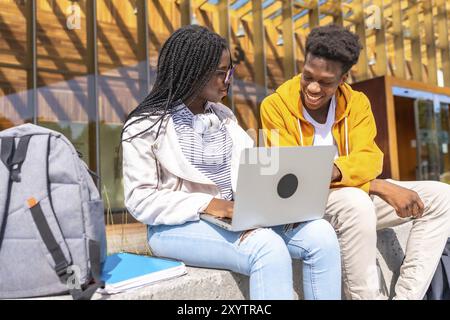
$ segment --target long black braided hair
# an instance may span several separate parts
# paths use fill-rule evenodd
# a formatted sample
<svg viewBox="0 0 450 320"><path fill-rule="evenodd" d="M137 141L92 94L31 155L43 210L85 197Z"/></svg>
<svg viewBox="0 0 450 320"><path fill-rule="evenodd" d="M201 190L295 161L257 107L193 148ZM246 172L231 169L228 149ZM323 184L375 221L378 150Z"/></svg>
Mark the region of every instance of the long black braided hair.
<svg viewBox="0 0 450 320"><path fill-rule="evenodd" d="M156 136L158 136L165 116L173 111L175 107L183 103L187 105L195 99L213 75L220 62L223 50L229 50L225 39L216 33L202 26L189 25L175 31L164 44L159 54L156 81L150 93L128 116L125 122L126 124L122 130L122 135L129 126L135 123L154 116L160 116L150 127L122 141L129 141L151 129L159 123L159 127ZM137 117L132 121L127 123L132 117Z"/></svg>

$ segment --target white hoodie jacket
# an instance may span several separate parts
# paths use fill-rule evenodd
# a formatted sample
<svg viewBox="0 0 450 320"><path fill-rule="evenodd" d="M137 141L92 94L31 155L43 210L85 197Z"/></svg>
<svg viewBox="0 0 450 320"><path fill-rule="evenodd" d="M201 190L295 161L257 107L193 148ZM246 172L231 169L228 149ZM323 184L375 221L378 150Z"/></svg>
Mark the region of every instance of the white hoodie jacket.
<svg viewBox="0 0 450 320"><path fill-rule="evenodd" d="M123 143L123 170L125 201L125 205L129 212L140 222L151 225L165 224L170 225L182 224L188 221L194 221L199 219L199 211L205 208L214 197L220 197L219 189L213 182L188 162L183 155L171 116L167 116L162 126L159 137L155 140L159 124L155 126L148 132ZM235 116L230 109L222 104L212 104L213 110L225 126L233 142L231 162L231 173L232 189L235 193L241 150L253 147L253 141L237 123ZM148 128L156 121L157 117L132 124L124 133L123 138L128 138ZM137 119L133 118L128 121Z"/></svg>

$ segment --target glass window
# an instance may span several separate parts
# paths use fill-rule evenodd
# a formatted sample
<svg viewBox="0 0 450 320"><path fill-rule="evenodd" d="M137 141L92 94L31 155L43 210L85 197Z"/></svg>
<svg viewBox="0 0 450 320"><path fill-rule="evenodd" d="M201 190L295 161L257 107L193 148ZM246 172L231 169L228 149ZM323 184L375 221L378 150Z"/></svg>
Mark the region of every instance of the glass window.
<svg viewBox="0 0 450 320"><path fill-rule="evenodd" d="M438 136L439 140L440 156L440 181L450 184L450 153L449 149L450 145L449 137L450 133L450 114L449 110L450 108L450 104L446 103L440 103L440 113L438 116L438 123L439 129Z"/></svg>
<svg viewBox="0 0 450 320"><path fill-rule="evenodd" d="M98 80L99 90L100 148L100 169L102 180L102 191L105 202L105 207L114 211L124 208L124 200L120 160L118 150L120 142L120 135L125 118L137 105L147 92L145 79L140 79L139 72L140 65L138 49L138 43L137 20L137 9L135 1L99 0L97 4L97 35L99 76Z"/></svg>
<svg viewBox="0 0 450 320"><path fill-rule="evenodd" d="M436 115L434 111L433 100L427 100L417 99L415 102L416 126L417 142L417 163L418 165L417 180L439 180L439 152L438 137L436 127Z"/></svg>
<svg viewBox="0 0 450 320"><path fill-rule="evenodd" d="M22 1L4 0L0 0L0 105L0 130L4 129L27 122L31 122L33 117L33 110L27 103L27 87L26 54L27 50L26 37L26 24L25 5Z"/></svg>
<svg viewBox="0 0 450 320"><path fill-rule="evenodd" d="M0 64L0 131L8 128L17 125L27 122L32 122L33 114L32 108L27 105L26 79L27 75L25 70L3 67Z"/></svg>
<svg viewBox="0 0 450 320"><path fill-rule="evenodd" d="M74 145L77 150L83 154L83 160L95 171L95 151L89 148L95 148L95 130L92 130L92 124L95 124L95 112L88 102L86 66L85 59L87 54L86 25L86 0L77 1L55 0L53 1L37 1L37 28L36 32L38 80L37 101L37 112L38 124L63 133Z"/></svg>

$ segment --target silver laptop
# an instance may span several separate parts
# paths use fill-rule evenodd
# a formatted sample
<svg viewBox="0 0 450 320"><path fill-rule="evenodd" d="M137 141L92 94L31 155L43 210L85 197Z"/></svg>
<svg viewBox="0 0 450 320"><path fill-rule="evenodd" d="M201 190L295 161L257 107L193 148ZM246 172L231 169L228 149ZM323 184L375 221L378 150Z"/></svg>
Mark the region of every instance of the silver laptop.
<svg viewBox="0 0 450 320"><path fill-rule="evenodd" d="M249 148L243 151L241 155L235 198L233 218L229 219L220 218L204 213L200 215L201 219L217 225L231 231L240 231L262 227L268 227L323 218L328 197L333 163L336 152L336 146L313 146L306 147Z"/></svg>

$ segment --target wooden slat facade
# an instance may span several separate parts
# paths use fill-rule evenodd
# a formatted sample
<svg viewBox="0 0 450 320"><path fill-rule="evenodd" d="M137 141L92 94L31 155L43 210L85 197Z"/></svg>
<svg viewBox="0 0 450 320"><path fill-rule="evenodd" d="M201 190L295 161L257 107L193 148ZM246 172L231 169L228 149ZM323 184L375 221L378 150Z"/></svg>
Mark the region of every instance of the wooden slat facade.
<svg viewBox="0 0 450 320"><path fill-rule="evenodd" d="M269 93L295 73L292 66L300 71L303 59L305 36L312 26L341 20L346 27L354 26L367 44L353 80L361 80L371 76L389 74L412 79L421 79L424 69L434 74L425 78L435 82L437 69L442 70L447 80L449 71L443 70L443 66L448 66L448 49L440 45L438 51L431 46L438 37L432 30L436 30L448 37L449 33L430 24L432 2L425 3L402 0L382 1L386 10L382 10L383 31L376 31L376 37L365 29L363 12L369 3L361 0L354 0L351 5L328 2L320 6L318 1L304 1L308 5L301 7L295 0L290 14L294 16L306 10L307 14L294 22L293 38L287 33L290 29L282 17L290 12L281 8L290 8L287 1L278 0L263 10L263 16L266 68L266 86ZM200 1L176 0L145 0L148 9L148 50L141 51L143 38L139 38L137 9L141 5L134 1L96 0L98 32L97 36L99 76L106 76L100 81L105 87L105 96L120 88L127 93L129 103L125 106L113 106L113 113L103 112L106 122L120 123L126 113L131 110L142 96L142 87L154 78L158 50L166 38L195 14L200 23L220 32L219 7ZM65 26L70 2L62 0L35 0L37 11L36 41L37 45L37 86L41 87L73 79L76 90L84 92L83 78L88 72L87 62L86 1L79 1L81 30L70 30ZM27 54L26 6L20 1L0 0L0 69L0 92L4 95L12 89L26 86L20 72L10 72L10 69L30 69L26 62ZM237 72L238 78L246 84L238 87L234 101L238 110L248 107L247 103L250 87L255 86L254 75L256 71L250 62L255 58L251 42L255 29L248 22L254 20L251 12L243 17L247 30L246 38L237 38L230 35L231 45L239 46L244 54L244 59ZM246 5L238 10L229 10L229 25L235 34L239 21L239 15L252 7ZM143 53L148 52L151 69L148 81L140 65L147 63L142 59ZM57 120L57 116L43 107L40 117ZM427 27L426 39L421 39L417 28L424 23ZM391 71L387 70L387 61L382 53L392 51ZM387 40L392 34L399 39L391 50ZM103 108L120 100L104 97ZM284 35L285 46L276 46L280 33ZM255 122L244 117L243 121L246 127L254 127ZM372 56L377 57L375 67L368 69ZM407 75L404 71L404 60L412 71ZM439 20L440 25L447 25L448 18ZM423 64L426 56L430 66ZM72 121L86 121L82 117ZM374 5L380 5L381 1L374 1ZM291 64L294 52L295 65ZM443 0L432 0L438 4ZM346 18L353 9L354 14ZM321 15L331 15L324 19ZM408 37L402 39L404 32ZM432 60L433 52L437 57ZM39 105L47 103L43 100Z"/></svg>
<svg viewBox="0 0 450 320"><path fill-rule="evenodd" d="M264 7L262 0L249 0L237 9L233 9L234 0L218 0L215 4L202 0L82 0L73 2L79 9L79 29L68 29L67 18L75 13L68 11L72 2L66 0L0 0L0 130L24 122L35 122L53 125L80 140L80 148L87 152L87 159L95 157L90 163L102 172L112 172L118 168L114 152L117 142L108 141L94 148L95 142L89 145L89 137L100 139L116 134L126 116L142 99L155 80L158 52L165 40L179 27L193 22L194 17L201 24L227 37L233 58L239 60L233 85L233 94L226 104L233 108L240 123L246 129L257 129L259 125L259 104L264 96L272 92L287 79L301 71L305 56L305 40L312 27L335 22L359 34L365 47L358 65L351 71L350 83L385 75L405 80L415 80L435 84L439 81L438 72L442 72L445 85L450 87L450 33L448 29L450 16L450 0L413 1L409 0L370 1L366 0L340 1L316 1L276 0ZM382 29L373 30L368 28L367 19L374 6L380 6ZM89 5L95 3L96 13L95 53L89 35ZM108 178L111 192L117 192L120 175ZM92 70L97 70L96 90L92 92ZM30 20L30 2L35 5L35 23ZM242 24L246 33L241 37L237 36L238 27ZM86 133L82 128L89 123L91 127ZM93 119L100 126L92 127ZM396 118L388 112L385 117ZM392 120L385 125L393 126Z"/></svg>

